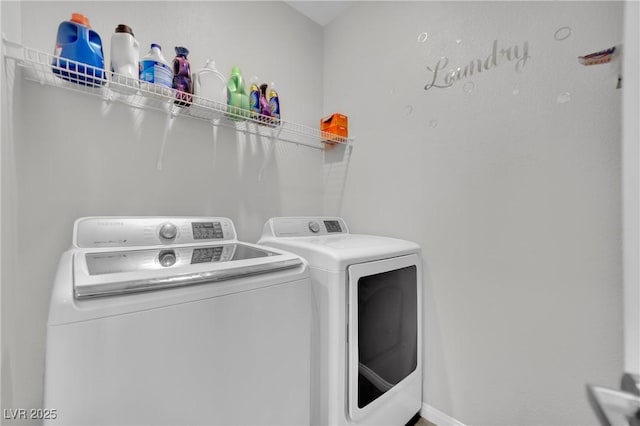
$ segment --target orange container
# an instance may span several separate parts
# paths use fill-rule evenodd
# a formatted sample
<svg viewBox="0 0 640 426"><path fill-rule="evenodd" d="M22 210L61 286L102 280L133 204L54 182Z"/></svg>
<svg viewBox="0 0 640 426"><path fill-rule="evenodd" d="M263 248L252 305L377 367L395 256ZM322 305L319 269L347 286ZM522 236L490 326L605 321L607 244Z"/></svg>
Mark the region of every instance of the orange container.
<svg viewBox="0 0 640 426"><path fill-rule="evenodd" d="M340 137L348 138L348 117L345 115L336 113L324 118L320 120L320 131L330 133ZM331 141L331 138L326 138L325 140Z"/></svg>
<svg viewBox="0 0 640 426"><path fill-rule="evenodd" d="M342 126L331 126L322 131L329 133L342 137L348 137L348 130L346 127Z"/></svg>

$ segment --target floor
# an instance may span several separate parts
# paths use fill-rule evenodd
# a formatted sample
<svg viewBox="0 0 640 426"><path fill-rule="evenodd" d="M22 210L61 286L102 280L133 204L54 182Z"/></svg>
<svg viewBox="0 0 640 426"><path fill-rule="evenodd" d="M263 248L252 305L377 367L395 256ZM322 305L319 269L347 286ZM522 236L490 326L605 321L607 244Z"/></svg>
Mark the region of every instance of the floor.
<svg viewBox="0 0 640 426"><path fill-rule="evenodd" d="M414 426L437 426L421 417Z"/></svg>

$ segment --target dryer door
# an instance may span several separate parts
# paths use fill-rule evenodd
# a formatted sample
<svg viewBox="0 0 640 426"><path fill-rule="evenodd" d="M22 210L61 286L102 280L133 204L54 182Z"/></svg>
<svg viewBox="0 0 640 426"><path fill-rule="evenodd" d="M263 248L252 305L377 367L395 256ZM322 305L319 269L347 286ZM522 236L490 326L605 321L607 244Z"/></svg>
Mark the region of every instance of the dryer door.
<svg viewBox="0 0 640 426"><path fill-rule="evenodd" d="M349 275L348 376L348 411L352 420L357 421L376 411L377 407L392 402L401 404L402 395L398 392L408 377L414 373L420 375L421 350L420 327L422 269L420 256L410 255L349 266Z"/></svg>

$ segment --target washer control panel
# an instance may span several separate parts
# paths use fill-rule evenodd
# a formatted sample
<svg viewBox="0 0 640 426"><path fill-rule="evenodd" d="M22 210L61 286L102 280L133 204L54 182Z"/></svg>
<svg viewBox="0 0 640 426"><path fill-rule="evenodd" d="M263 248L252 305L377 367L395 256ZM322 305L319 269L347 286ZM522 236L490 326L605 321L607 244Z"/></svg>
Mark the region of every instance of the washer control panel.
<svg viewBox="0 0 640 426"><path fill-rule="evenodd" d="M230 219L221 217L89 217L78 219L74 224L74 246L85 248L110 247L126 247L220 242L236 240L237 236L233 223Z"/></svg>
<svg viewBox="0 0 640 426"><path fill-rule="evenodd" d="M145 270L158 270L205 263L215 263L232 261L239 250L236 242L217 245L180 246L169 248L163 247L159 248L131 249L112 251L106 251L102 250L85 254L85 259L89 275L102 275L126 272L137 272Z"/></svg>
<svg viewBox="0 0 640 426"><path fill-rule="evenodd" d="M322 235L345 234L349 232L344 219L333 217L281 217L279 218L273 218L268 221L265 227L264 234L279 237L296 237Z"/></svg>

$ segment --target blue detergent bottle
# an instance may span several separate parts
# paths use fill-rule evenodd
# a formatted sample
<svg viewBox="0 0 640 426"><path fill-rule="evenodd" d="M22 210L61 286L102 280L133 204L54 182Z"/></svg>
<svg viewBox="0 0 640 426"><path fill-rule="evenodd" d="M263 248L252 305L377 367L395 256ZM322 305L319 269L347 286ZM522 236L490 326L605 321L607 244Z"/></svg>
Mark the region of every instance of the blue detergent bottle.
<svg viewBox="0 0 640 426"><path fill-rule="evenodd" d="M86 86L99 86L105 84L104 57L101 39L98 33L92 30L88 18L80 13L73 13L70 21L64 21L59 25L54 56L51 64L54 74L66 80Z"/></svg>
<svg viewBox="0 0 640 426"><path fill-rule="evenodd" d="M280 124L280 105L279 98L278 94L274 88L275 84L273 82L269 95L268 100L269 102L271 115L273 118L270 123L276 126Z"/></svg>
<svg viewBox="0 0 640 426"><path fill-rule="evenodd" d="M258 119L260 112L260 91L259 87L257 83L258 79L257 76L253 76L250 82L249 99L250 109L251 113L250 115L252 119Z"/></svg>

